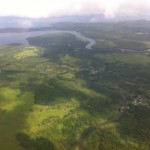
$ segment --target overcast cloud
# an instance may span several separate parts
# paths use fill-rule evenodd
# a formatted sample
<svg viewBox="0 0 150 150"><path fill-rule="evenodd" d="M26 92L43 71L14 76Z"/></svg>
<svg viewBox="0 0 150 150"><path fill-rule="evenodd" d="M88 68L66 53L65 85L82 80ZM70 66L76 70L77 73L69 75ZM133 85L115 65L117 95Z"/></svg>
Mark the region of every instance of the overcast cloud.
<svg viewBox="0 0 150 150"><path fill-rule="evenodd" d="M134 17L145 18L149 18L150 14L150 0L0 0L0 16L20 16L37 18L42 17L51 17L62 16L75 15L96 14L100 13L105 15L105 17L109 18L113 18L117 16L118 15L124 15Z"/></svg>

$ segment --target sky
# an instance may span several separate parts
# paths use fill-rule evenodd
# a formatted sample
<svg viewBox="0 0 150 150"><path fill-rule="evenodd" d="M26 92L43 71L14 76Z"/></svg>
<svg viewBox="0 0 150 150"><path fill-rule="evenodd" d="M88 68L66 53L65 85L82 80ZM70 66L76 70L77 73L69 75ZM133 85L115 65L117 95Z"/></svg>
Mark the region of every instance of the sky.
<svg viewBox="0 0 150 150"><path fill-rule="evenodd" d="M118 16L119 15L123 15L132 17L145 18L150 18L150 0L0 0L0 16L14 16L29 17L33 18L48 17L68 16L77 15L99 14L103 14L106 18L114 18Z"/></svg>

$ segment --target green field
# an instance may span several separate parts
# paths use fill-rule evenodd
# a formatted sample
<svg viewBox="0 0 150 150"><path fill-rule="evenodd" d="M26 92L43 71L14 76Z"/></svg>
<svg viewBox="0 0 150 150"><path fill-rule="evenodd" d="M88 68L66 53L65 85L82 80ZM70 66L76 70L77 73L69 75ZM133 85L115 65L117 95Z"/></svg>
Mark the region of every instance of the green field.
<svg viewBox="0 0 150 150"><path fill-rule="evenodd" d="M133 64L137 64L141 65L139 64L145 65L150 64L150 59L148 55L147 57L146 53L144 54L132 54L128 53L130 54L113 53L114 54L99 54L97 55L96 53L95 57L106 61L110 63L118 62L122 63Z"/></svg>
<svg viewBox="0 0 150 150"><path fill-rule="evenodd" d="M143 50L141 53L122 53L117 47L126 48L116 43L121 41L120 37L125 31L120 28L118 32L114 34L110 27L101 27L100 32L97 25L88 28L87 34L84 29L83 34L90 36L99 42L91 51L85 48L86 43L69 34L58 34L29 38L28 41L34 47L30 47L23 45L1 45L0 48L0 135L0 150L76 150L80 149L93 150L147 150L150 148L150 122L149 118L150 110L150 84L150 61L149 54ZM90 134L86 133L84 136L84 143L81 148L79 145L83 132L90 127L94 128ZM100 40L98 33L103 35L104 40ZM131 49L140 50L133 47L133 42L130 46ZM123 107L123 113L117 117ZM107 42L108 34L110 35L110 40ZM55 26L60 29L64 26ZM104 126L103 122L108 122ZM68 28L74 29L74 26ZM72 44L69 47L68 42ZM143 47L143 43L139 46ZM125 101L122 100L125 96ZM114 44L112 41L116 41Z"/></svg>

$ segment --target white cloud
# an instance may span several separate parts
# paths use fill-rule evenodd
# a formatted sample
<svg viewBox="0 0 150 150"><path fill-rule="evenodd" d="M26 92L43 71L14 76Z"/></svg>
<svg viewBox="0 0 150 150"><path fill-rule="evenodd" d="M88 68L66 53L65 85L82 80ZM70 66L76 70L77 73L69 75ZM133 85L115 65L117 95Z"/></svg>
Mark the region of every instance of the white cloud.
<svg viewBox="0 0 150 150"><path fill-rule="evenodd" d="M101 13L105 15L106 17L111 18L115 17L117 15L127 15L136 17L140 16L143 17L150 16L150 0L99 0L0 0L0 16L7 16L11 15L15 16L19 16L36 17L34 18L42 17L63 16L72 15Z"/></svg>
<svg viewBox="0 0 150 150"><path fill-rule="evenodd" d="M32 27L32 22L28 20L24 20L20 22L19 21L18 26L24 28L28 28Z"/></svg>
<svg viewBox="0 0 150 150"><path fill-rule="evenodd" d="M94 17L93 16L90 20L91 23L98 22L100 20L98 18Z"/></svg>

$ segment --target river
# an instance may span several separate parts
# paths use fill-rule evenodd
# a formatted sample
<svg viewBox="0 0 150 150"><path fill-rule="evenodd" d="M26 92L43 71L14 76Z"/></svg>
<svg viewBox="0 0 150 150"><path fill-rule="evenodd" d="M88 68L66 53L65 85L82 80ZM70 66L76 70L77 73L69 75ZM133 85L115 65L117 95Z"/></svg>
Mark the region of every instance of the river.
<svg viewBox="0 0 150 150"><path fill-rule="evenodd" d="M0 44L6 44L15 43L28 44L27 38L32 37L40 36L48 34L61 33L67 33L71 34L84 41L87 41L88 42L85 47L87 49L92 49L92 46L96 44L96 41L94 39L86 37L85 36L80 34L79 32L73 31L65 31L53 30L51 31L41 31L25 32L20 32L4 33L0 33Z"/></svg>

